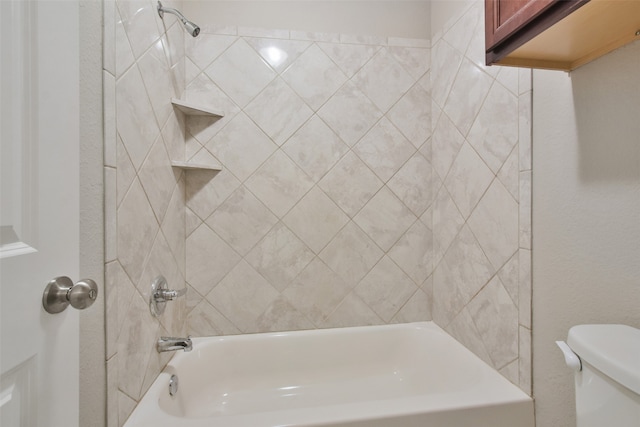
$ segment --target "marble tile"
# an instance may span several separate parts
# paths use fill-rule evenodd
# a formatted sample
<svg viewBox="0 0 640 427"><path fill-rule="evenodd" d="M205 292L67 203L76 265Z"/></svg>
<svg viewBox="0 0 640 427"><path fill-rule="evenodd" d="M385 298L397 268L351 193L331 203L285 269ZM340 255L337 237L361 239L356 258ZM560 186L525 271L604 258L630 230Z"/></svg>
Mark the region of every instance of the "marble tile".
<svg viewBox="0 0 640 427"><path fill-rule="evenodd" d="M442 180L446 177L465 140L453 123L446 114L442 114L436 124L434 130L431 140L432 144L432 165Z"/></svg>
<svg viewBox="0 0 640 427"><path fill-rule="evenodd" d="M508 380L515 385L519 385L519 359L515 359L515 360L511 362L504 367L497 371Z"/></svg>
<svg viewBox="0 0 640 427"><path fill-rule="evenodd" d="M332 313L349 291L350 287L335 273L318 258L314 258L306 267L282 293L294 307L312 321L316 326L321 325L328 316Z"/></svg>
<svg viewBox="0 0 640 427"><path fill-rule="evenodd" d="M500 369L518 357L518 310L511 298L504 288L499 278L495 275L492 280L478 293L468 305L468 310L472 317L482 340L496 369Z"/></svg>
<svg viewBox="0 0 640 427"><path fill-rule="evenodd" d="M429 93L420 84L416 84L398 101L388 113L387 117L404 135L417 149L431 136L431 103Z"/></svg>
<svg viewBox="0 0 640 427"><path fill-rule="evenodd" d="M118 362L117 355L110 358L106 361L106 376L107 380L106 391L106 427L119 427L118 420ZM110 2L105 2L106 4Z"/></svg>
<svg viewBox="0 0 640 427"><path fill-rule="evenodd" d="M137 282L141 275L144 262L151 248L159 227L158 223L141 185L138 179L136 179L118 209L117 214L117 248L118 256L124 268L133 281Z"/></svg>
<svg viewBox="0 0 640 427"><path fill-rule="evenodd" d="M519 331L519 386L524 392L531 396L532 394L532 349L531 344L532 336L531 338L532 333L530 329L520 326Z"/></svg>
<svg viewBox="0 0 640 427"><path fill-rule="evenodd" d="M135 57L139 58L152 44L158 40L160 36L155 18L157 15L156 5L148 1L140 0L118 0L117 5L127 37L131 44L132 51Z"/></svg>
<svg viewBox="0 0 640 427"><path fill-rule="evenodd" d="M240 334L242 332L227 319L206 300L202 300L188 315L189 333L194 336L207 336L230 335Z"/></svg>
<svg viewBox="0 0 640 427"><path fill-rule="evenodd" d="M393 318L390 323L405 323L427 321L431 321L431 315L430 302L425 292L420 289L418 289L409 299Z"/></svg>
<svg viewBox="0 0 640 427"><path fill-rule="evenodd" d="M172 160L183 160L185 153L185 123L184 118L174 112L170 115L161 132L169 158Z"/></svg>
<svg viewBox="0 0 640 427"><path fill-rule="evenodd" d="M223 165L227 169L242 182L246 180L277 148L267 135L259 128L243 113L239 113L220 131L209 142L206 147Z"/></svg>
<svg viewBox="0 0 640 427"><path fill-rule="evenodd" d="M275 78L276 74L244 40L239 39L205 70L206 74L237 104L241 107L245 106Z"/></svg>
<svg viewBox="0 0 640 427"><path fill-rule="evenodd" d="M433 235L431 230L420 221L416 221L389 251L388 256L418 285L422 284L432 272L433 268Z"/></svg>
<svg viewBox="0 0 640 427"><path fill-rule="evenodd" d="M395 46L390 46L387 49L400 65L416 80L420 79L430 68L430 49L421 47Z"/></svg>
<svg viewBox="0 0 640 427"><path fill-rule="evenodd" d="M187 41L187 37L192 40L194 37L189 37L180 24L173 24L166 32L162 38L163 45L165 50L165 54L169 65L172 68L178 64L183 63L184 65L185 55L185 41ZM183 86L187 82L183 79L177 79ZM182 93L182 91L178 91L178 93Z"/></svg>
<svg viewBox="0 0 640 427"><path fill-rule="evenodd" d="M496 270L500 269L513 255L518 249L518 205L499 180L494 180L468 219L467 223L478 240L485 253Z"/></svg>
<svg viewBox="0 0 640 427"><path fill-rule="evenodd" d="M354 222L381 248L385 251L389 250L412 224L416 221L416 217L387 187L383 187L363 208L354 218Z"/></svg>
<svg viewBox="0 0 640 427"><path fill-rule="evenodd" d="M506 264L498 271L498 275L506 291L507 291L516 307L518 306L519 302L519 252L516 252Z"/></svg>
<svg viewBox="0 0 640 427"><path fill-rule="evenodd" d="M185 211L186 211L184 202L185 198L185 184L184 179L175 187L168 205L165 216L161 225L161 230L167 241L168 245L176 260L183 277L186 272L186 242L185 223L186 225Z"/></svg>
<svg viewBox="0 0 640 427"><path fill-rule="evenodd" d="M347 77L338 67L319 47L314 44L305 51L281 76L289 85L314 111L320 108L346 81Z"/></svg>
<svg viewBox="0 0 640 427"><path fill-rule="evenodd" d="M483 10L475 4L473 7L463 14L461 18L456 21L450 29L443 34L443 39L460 53L464 54L466 51L474 35L478 30L478 26L481 20L484 16Z"/></svg>
<svg viewBox="0 0 640 427"><path fill-rule="evenodd" d="M498 173L497 176L501 183L504 185L515 200L519 200L519 183L518 146L516 145Z"/></svg>
<svg viewBox="0 0 640 427"><path fill-rule="evenodd" d="M252 194L242 185L205 221L209 226L241 255L246 255L257 242L277 223L278 219Z"/></svg>
<svg viewBox="0 0 640 427"><path fill-rule="evenodd" d="M172 357L171 352L166 352L160 353L156 351L152 351L145 371L143 384L142 387L142 395L144 396L152 384ZM156 341L163 336L171 336L176 335L180 336L180 334L172 334L160 327L156 334Z"/></svg>
<svg viewBox="0 0 640 427"><path fill-rule="evenodd" d="M474 150L466 142L462 147L447 176L444 183L451 196L464 218L468 218L471 213L493 180L494 175Z"/></svg>
<svg viewBox="0 0 640 427"><path fill-rule="evenodd" d="M417 38L388 37L387 43L390 47L394 46L395 47L402 47L425 48L430 48L431 42L429 39Z"/></svg>
<svg viewBox="0 0 640 427"><path fill-rule="evenodd" d="M279 150L274 155L267 160L245 183L248 189L254 194L273 212L280 218L281 218L302 198L313 185L313 181L291 160Z"/></svg>
<svg viewBox="0 0 640 427"><path fill-rule="evenodd" d="M471 316L466 308L463 308L460 312L446 328L444 328L447 332L481 359L491 366L492 366L492 362Z"/></svg>
<svg viewBox="0 0 640 427"><path fill-rule="evenodd" d="M186 247L187 273L186 278L188 283L202 295L208 294L210 290L214 288L241 259L237 253L206 225L204 224L197 229L187 238Z"/></svg>
<svg viewBox="0 0 640 427"><path fill-rule="evenodd" d="M118 287L117 282L119 274L126 274L118 262L114 261L105 264L105 280L104 284L105 302L105 355L107 359L113 357L117 352L117 343L119 331L119 323Z"/></svg>
<svg viewBox="0 0 640 427"><path fill-rule="evenodd" d="M467 139L495 174L498 172L518 141L518 102L516 96L512 94L501 85L495 83L490 90L482 108L469 132Z"/></svg>
<svg viewBox="0 0 640 427"><path fill-rule="evenodd" d="M470 42L466 52L466 57L472 61L477 66L491 76L495 78L499 71L503 67L491 66L486 66L485 43L484 23L482 19L478 27L478 31L475 32Z"/></svg>
<svg viewBox="0 0 640 427"><path fill-rule="evenodd" d="M186 179L186 206L201 219L205 219L218 207L241 185L240 181L227 170L224 169L217 173L209 171L199 171L195 170L188 173Z"/></svg>
<svg viewBox="0 0 640 427"><path fill-rule="evenodd" d="M132 162L137 171L159 133L159 128L138 68L134 66L127 71L116 83L116 106L118 131L129 154Z"/></svg>
<svg viewBox="0 0 640 427"><path fill-rule="evenodd" d="M360 89L363 93L371 99L380 110L386 112L400 99L413 84L414 80L394 58L387 48L383 48L354 76L352 80Z"/></svg>
<svg viewBox="0 0 640 427"><path fill-rule="evenodd" d="M200 74L187 85L184 95L184 99L212 109L224 113L224 117L220 118L214 118L203 116L190 116L186 122L186 128L189 133L204 145L236 116L240 109L206 74Z"/></svg>
<svg viewBox="0 0 640 427"><path fill-rule="evenodd" d="M402 167L389 181L387 185L415 215L421 216L432 203L434 198L434 188L432 176L432 165L418 152L402 166Z"/></svg>
<svg viewBox="0 0 640 427"><path fill-rule="evenodd" d="M377 107L351 82L347 82L336 93L317 113L349 146L353 146L383 115Z"/></svg>
<svg viewBox="0 0 640 427"><path fill-rule="evenodd" d="M280 146L312 116L313 112L305 103L281 78L277 78L262 91L245 109L246 114L259 125L262 129L274 142Z"/></svg>
<svg viewBox="0 0 640 427"><path fill-rule="evenodd" d="M282 220L314 253L318 254L336 234L349 220L348 216L318 187L314 187L300 201Z"/></svg>
<svg viewBox="0 0 640 427"><path fill-rule="evenodd" d="M160 135L150 150L148 155L141 167L138 175L158 222L161 223L163 219L177 181L171 166L171 162L166 151L164 143Z"/></svg>
<svg viewBox="0 0 640 427"><path fill-rule="evenodd" d="M519 321L520 325L530 329L531 327L532 290L531 255L531 250L519 249L519 256Z"/></svg>
<svg viewBox="0 0 640 427"><path fill-rule="evenodd" d="M158 323L150 315L147 302L137 293L133 297L128 311L124 314L126 318L125 323L127 327L123 328L118 340L118 388L138 401L141 397L143 381L148 361L152 351L155 352L155 342Z"/></svg>
<svg viewBox="0 0 640 427"><path fill-rule="evenodd" d="M463 59L443 110L450 118L464 136L468 133L491 87L493 80L489 76L467 59Z"/></svg>
<svg viewBox="0 0 640 427"><path fill-rule="evenodd" d="M203 23L201 27L201 34L208 34L231 35L238 35L238 31L237 26L229 26L214 24Z"/></svg>
<svg viewBox="0 0 640 427"><path fill-rule="evenodd" d="M496 80L503 86L510 91L513 95L517 97L519 93L519 68L513 67L499 67L500 69L496 76Z"/></svg>
<svg viewBox="0 0 640 427"><path fill-rule="evenodd" d="M520 171L528 170L532 170L532 92L527 92L519 96L518 106L519 142L519 159Z"/></svg>
<svg viewBox="0 0 640 427"><path fill-rule="evenodd" d="M163 127L165 123L172 111L171 98L179 96L181 92L179 93L174 85L170 69L161 40L157 40L140 58L137 63L141 73L156 118L159 125Z"/></svg>
<svg viewBox="0 0 640 427"><path fill-rule="evenodd" d="M104 254L105 262L114 261L117 257L117 170L110 167L105 167L104 171Z"/></svg>
<svg viewBox="0 0 640 427"><path fill-rule="evenodd" d="M281 73L289 67L312 43L308 41L292 40L282 40L270 38L246 38L245 41L255 49L260 55L276 72Z"/></svg>
<svg viewBox="0 0 640 427"><path fill-rule="evenodd" d="M389 120L382 118L360 141L353 150L376 174L384 182L388 181L416 151L415 147L405 138Z"/></svg>
<svg viewBox="0 0 640 427"><path fill-rule="evenodd" d="M201 32L198 37L185 37L184 42L185 55L201 70L207 69L212 62L222 54L237 40L237 36L229 35L208 34Z"/></svg>
<svg viewBox="0 0 640 427"><path fill-rule="evenodd" d="M256 330L257 320L278 297L278 291L267 282L267 280L258 273L246 262L242 259L228 274L206 297L209 302L221 313L227 318L242 332L252 332Z"/></svg>
<svg viewBox="0 0 640 427"><path fill-rule="evenodd" d="M413 282L389 257L385 256L380 260L362 280L354 290L355 294L363 301L385 322L389 322L393 317L415 292L417 288Z"/></svg>
<svg viewBox="0 0 640 427"><path fill-rule="evenodd" d="M434 100L441 108L444 107L455 78L463 58L461 54L445 41L441 40L432 47L431 66L432 86L432 96Z"/></svg>
<svg viewBox="0 0 640 427"><path fill-rule="evenodd" d="M434 258L434 263L437 264L441 259L460 230L465 223L465 219L463 218L448 192L443 185L435 198L432 211Z"/></svg>
<svg viewBox="0 0 640 427"><path fill-rule="evenodd" d="M358 297L352 293L347 296L331 315L324 321L321 327L326 328L343 327L358 326L377 325L385 323L375 314L376 313Z"/></svg>
<svg viewBox="0 0 640 427"><path fill-rule="evenodd" d="M259 316L256 322L256 332L275 332L314 329L314 324L284 297L278 297L273 303L269 305L263 314Z"/></svg>
<svg viewBox="0 0 640 427"><path fill-rule="evenodd" d="M117 411L118 419L118 423L120 427L124 426L125 423L137 405L136 401L132 399L124 393L118 390L117 402L118 400L118 413Z"/></svg>
<svg viewBox="0 0 640 427"><path fill-rule="evenodd" d="M519 76L518 80L519 84L518 86L519 88L518 94L524 94L532 90L532 70L525 68L518 68L518 72Z"/></svg>
<svg viewBox="0 0 640 427"><path fill-rule="evenodd" d="M115 44L116 38L115 34L116 30L116 0L108 0L103 3L103 44L102 48L103 70L108 74L115 76L116 72L115 57L116 59L116 46Z"/></svg>
<svg viewBox="0 0 640 427"><path fill-rule="evenodd" d="M283 145L283 149L291 159L311 177L316 182L320 180L338 161L343 156L348 152L349 147L320 119L315 115L304 125Z"/></svg>
<svg viewBox="0 0 640 427"><path fill-rule="evenodd" d="M278 223L271 230L249 253L245 259L254 268L274 287L280 291L286 288L297 275L311 262L314 257L313 252L293 233L282 223Z"/></svg>
<svg viewBox="0 0 640 427"><path fill-rule="evenodd" d="M373 241L354 223L350 221L324 249L318 256L351 287L355 286L368 272L384 254Z"/></svg>
<svg viewBox="0 0 640 427"><path fill-rule="evenodd" d="M380 50L380 46L332 43L324 43L320 42L316 44L340 67L340 68L350 79Z"/></svg>
<svg viewBox="0 0 640 427"><path fill-rule="evenodd" d="M352 218L383 185L383 184L369 168L353 153L349 152L342 158L332 170L328 172L318 184L326 193L330 197Z"/></svg>
<svg viewBox="0 0 640 427"><path fill-rule="evenodd" d="M185 233L187 237L200 226L203 222L192 210L187 207L185 210Z"/></svg>
<svg viewBox="0 0 640 427"><path fill-rule="evenodd" d="M494 274L495 270L485 255L477 241L468 227L464 226L447 251L439 265L435 268L433 290L435 303L433 309L434 320L441 325L448 325L453 319L469 302Z"/></svg>
<svg viewBox="0 0 640 427"><path fill-rule="evenodd" d="M357 44L380 45L387 45L387 38L382 36L371 35L349 34L340 34L340 43L349 44Z"/></svg>
<svg viewBox="0 0 640 427"><path fill-rule="evenodd" d="M103 127L104 149L103 153L105 166L116 167L117 165L116 143L117 139L116 112L116 82L114 77L107 72L103 72Z"/></svg>
<svg viewBox="0 0 640 427"><path fill-rule="evenodd" d="M525 171L520 173L520 178L519 182L520 186L519 211L519 245L521 248L530 249L532 248L532 232L531 227L532 213L531 209L532 203L531 191L532 193L532 175L531 171Z"/></svg>

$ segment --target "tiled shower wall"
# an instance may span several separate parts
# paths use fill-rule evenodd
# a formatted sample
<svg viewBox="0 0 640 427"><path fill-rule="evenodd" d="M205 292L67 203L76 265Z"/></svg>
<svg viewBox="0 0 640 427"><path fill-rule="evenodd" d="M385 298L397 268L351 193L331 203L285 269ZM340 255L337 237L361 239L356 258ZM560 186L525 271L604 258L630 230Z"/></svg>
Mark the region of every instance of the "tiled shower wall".
<svg viewBox="0 0 640 427"><path fill-rule="evenodd" d="M105 1L105 168L108 401L109 427L122 424L170 356L157 354L154 344L160 334L204 335L389 323L433 319L512 381L530 392L530 72L482 66L482 10L477 2L446 24L444 32L430 41L230 28L207 28L195 40L187 36L171 16L159 21L153 1ZM173 288L189 287L188 298L171 303L161 323L150 316L147 305L150 281L158 274L164 274ZM225 113L223 119L185 118L171 108L170 97L182 97ZM179 171L169 161L187 159L197 163L220 162L223 171Z"/></svg>
<svg viewBox="0 0 640 427"><path fill-rule="evenodd" d="M185 301L178 300L167 305L167 310L160 320L151 316L148 303L151 283L156 276L164 275L172 288L180 289L185 287L185 180L183 171L171 167L171 160L184 160L184 120L173 111L169 98L182 94L184 83L184 34L181 26L169 14L163 21L159 19L154 1L119 1L105 0L104 73L105 131L105 178L106 294L108 426L121 426L171 356L170 352L160 354L154 349L158 337L164 335L181 335L186 333ZM165 5L176 8L181 4L168 1Z"/></svg>
<svg viewBox="0 0 640 427"><path fill-rule="evenodd" d="M190 332L196 336L378 324L430 319L432 256L431 205L433 197L430 138L429 41L230 28L204 28L199 38L186 40L187 99L223 111L225 117L216 122L188 119L187 157L198 164L216 159L222 164L222 172L188 172L186 189L186 254Z"/></svg>
<svg viewBox="0 0 640 427"><path fill-rule="evenodd" d="M484 17L483 2L475 1L469 3L464 12L445 23L444 30L432 36L432 116L433 120L432 157L435 200L432 207L434 260L433 287L433 320L484 360L525 391L531 394L531 285L531 70L484 66ZM433 2L431 12L435 15L442 2Z"/></svg>

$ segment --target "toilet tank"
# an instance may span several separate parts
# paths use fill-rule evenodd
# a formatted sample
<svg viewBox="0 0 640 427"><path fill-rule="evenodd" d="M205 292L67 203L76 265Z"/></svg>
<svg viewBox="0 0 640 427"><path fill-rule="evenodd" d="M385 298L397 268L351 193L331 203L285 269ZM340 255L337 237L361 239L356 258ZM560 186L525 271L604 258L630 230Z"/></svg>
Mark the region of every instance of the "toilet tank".
<svg viewBox="0 0 640 427"><path fill-rule="evenodd" d="M567 343L573 352L579 356L582 367L575 375L576 413L577 427L640 427L640 330L626 325L606 325L580 325L572 327L569 332Z"/></svg>

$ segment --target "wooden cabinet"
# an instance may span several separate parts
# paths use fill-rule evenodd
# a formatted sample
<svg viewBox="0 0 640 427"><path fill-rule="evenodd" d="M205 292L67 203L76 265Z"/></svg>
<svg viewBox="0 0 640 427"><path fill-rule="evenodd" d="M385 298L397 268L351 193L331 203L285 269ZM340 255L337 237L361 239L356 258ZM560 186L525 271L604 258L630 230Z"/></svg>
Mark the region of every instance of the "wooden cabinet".
<svg viewBox="0 0 640 427"><path fill-rule="evenodd" d="M551 69L572 70L604 54L636 39L640 39L640 0L485 0L486 58L487 65L507 65Z"/></svg>

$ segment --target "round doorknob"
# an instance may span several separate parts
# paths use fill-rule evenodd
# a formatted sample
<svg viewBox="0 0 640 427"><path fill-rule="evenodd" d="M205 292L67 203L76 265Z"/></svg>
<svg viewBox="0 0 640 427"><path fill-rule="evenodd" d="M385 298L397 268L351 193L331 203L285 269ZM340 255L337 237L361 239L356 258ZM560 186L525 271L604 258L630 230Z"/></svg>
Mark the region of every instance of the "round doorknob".
<svg viewBox="0 0 640 427"><path fill-rule="evenodd" d="M63 276L51 280L47 285L43 294L43 306L46 311L53 314L62 312L70 305L77 309L85 309L92 305L98 294L98 287L95 281L88 279L83 279L74 284L70 278Z"/></svg>

